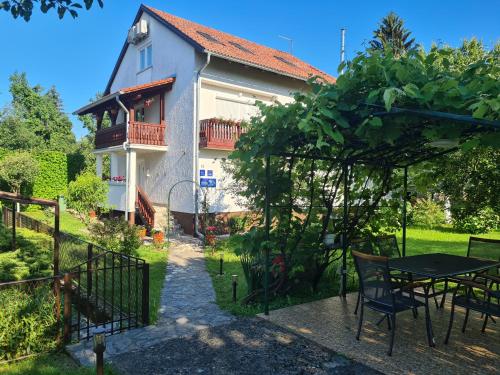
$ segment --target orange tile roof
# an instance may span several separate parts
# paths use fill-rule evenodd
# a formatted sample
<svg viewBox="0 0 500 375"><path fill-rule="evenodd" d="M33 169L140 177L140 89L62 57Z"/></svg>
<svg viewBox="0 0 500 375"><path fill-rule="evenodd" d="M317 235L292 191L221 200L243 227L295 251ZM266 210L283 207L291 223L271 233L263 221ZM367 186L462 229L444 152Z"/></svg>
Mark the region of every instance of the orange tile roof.
<svg viewBox="0 0 500 375"><path fill-rule="evenodd" d="M123 94L127 94L144 90L150 89L169 84L175 82L175 78L174 77L170 77L168 78L151 82L145 84L137 85L120 89L119 91L123 93Z"/></svg>
<svg viewBox="0 0 500 375"><path fill-rule="evenodd" d="M303 61L288 53L260 45L247 40L196 23L167 13L148 6L142 6L142 9L151 12L190 40L207 51L228 59L255 66L281 74L286 75L305 80L313 76L319 76L328 82L335 83L335 78Z"/></svg>

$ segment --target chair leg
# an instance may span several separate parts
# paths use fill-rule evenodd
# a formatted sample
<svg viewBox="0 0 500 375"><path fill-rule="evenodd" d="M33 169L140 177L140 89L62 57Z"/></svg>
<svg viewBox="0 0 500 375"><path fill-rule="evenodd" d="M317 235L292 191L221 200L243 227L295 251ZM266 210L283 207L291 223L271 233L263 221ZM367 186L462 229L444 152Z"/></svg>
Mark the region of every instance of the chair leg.
<svg viewBox="0 0 500 375"><path fill-rule="evenodd" d="M364 301L362 297L361 296L360 303L360 313L358 325L358 329L356 337L356 340L359 340L360 335L362 326L364 309Z"/></svg>
<svg viewBox="0 0 500 375"><path fill-rule="evenodd" d="M390 315L386 315L387 321L388 330L390 331L392 328L391 319Z"/></svg>
<svg viewBox="0 0 500 375"><path fill-rule="evenodd" d="M388 352L388 356L391 356L392 354L393 347L395 334L396 328L396 316L395 314L393 315L388 315L388 320L391 320L392 329L391 334L389 351Z"/></svg>
<svg viewBox="0 0 500 375"><path fill-rule="evenodd" d="M466 312L463 325L462 328L462 332L465 333L466 327L468 321L469 313L470 310L467 307Z"/></svg>
<svg viewBox="0 0 500 375"><path fill-rule="evenodd" d="M360 302L360 297L361 295L359 291L358 292L356 306L355 308L354 315L357 315L358 310Z"/></svg>
<svg viewBox="0 0 500 375"><path fill-rule="evenodd" d="M444 344L448 344L451 331L453 323L454 317L455 305L452 300L452 305L451 309L450 318L448 329L445 340Z"/></svg>
<svg viewBox="0 0 500 375"><path fill-rule="evenodd" d="M484 333L486 328L489 316L490 315L486 315L484 319L484 321L482 327L482 333Z"/></svg>
<svg viewBox="0 0 500 375"><path fill-rule="evenodd" d="M428 341L428 343L430 347L434 347L435 345L433 336L429 309L428 290L429 289L425 288L425 312L426 326L426 330Z"/></svg>
<svg viewBox="0 0 500 375"><path fill-rule="evenodd" d="M431 288L432 288L433 297L436 307L436 309L439 309L439 305L437 301L437 299L435 295L436 291L435 293L435 286L433 281L432 284Z"/></svg>

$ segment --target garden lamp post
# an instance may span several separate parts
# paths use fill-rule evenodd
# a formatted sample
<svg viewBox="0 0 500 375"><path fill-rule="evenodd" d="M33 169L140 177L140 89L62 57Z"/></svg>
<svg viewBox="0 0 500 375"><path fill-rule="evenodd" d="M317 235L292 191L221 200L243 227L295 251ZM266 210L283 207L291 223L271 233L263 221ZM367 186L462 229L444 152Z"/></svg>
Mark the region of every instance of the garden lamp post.
<svg viewBox="0 0 500 375"><path fill-rule="evenodd" d="M234 275L236 274L232 275L232 295L233 303L236 303L237 299L237 287L238 275Z"/></svg>
<svg viewBox="0 0 500 375"><path fill-rule="evenodd" d="M105 329L101 327L102 328L98 328L94 331L93 342L93 349L96 354L96 371L97 375L104 375L104 352L106 347L105 338L105 333L106 333Z"/></svg>

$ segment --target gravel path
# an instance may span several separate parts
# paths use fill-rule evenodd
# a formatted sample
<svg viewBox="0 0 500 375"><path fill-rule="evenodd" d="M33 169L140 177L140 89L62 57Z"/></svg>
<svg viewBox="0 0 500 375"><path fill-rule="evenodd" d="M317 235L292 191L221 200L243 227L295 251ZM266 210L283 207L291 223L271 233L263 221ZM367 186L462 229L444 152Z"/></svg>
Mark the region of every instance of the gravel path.
<svg viewBox="0 0 500 375"><path fill-rule="evenodd" d="M161 303L158 320L156 325L132 330L108 337L105 358L110 359L117 355L147 348L169 339L191 335L203 329L229 323L234 320L233 316L219 309L215 302L215 293L213 289L211 279L206 269L203 250L199 245L199 241L190 237L181 237L174 240L169 250L169 256L165 281L161 297ZM92 341L89 340L65 347L71 356L81 364L87 366L93 366L95 358L92 348Z"/></svg>
<svg viewBox="0 0 500 375"><path fill-rule="evenodd" d="M199 331L193 336L168 340L149 348L113 357L112 362L120 374L148 375L193 374L227 375L274 374L342 375L381 374L361 364L353 362L303 338L268 322L257 318L239 319L229 324Z"/></svg>

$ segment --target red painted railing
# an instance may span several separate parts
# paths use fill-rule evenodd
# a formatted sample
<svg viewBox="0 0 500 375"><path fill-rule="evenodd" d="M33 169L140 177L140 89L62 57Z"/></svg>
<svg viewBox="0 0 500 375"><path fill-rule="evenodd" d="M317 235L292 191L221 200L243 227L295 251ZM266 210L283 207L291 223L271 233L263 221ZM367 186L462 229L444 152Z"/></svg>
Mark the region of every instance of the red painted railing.
<svg viewBox="0 0 500 375"><path fill-rule="evenodd" d="M125 124L122 124L96 130L95 141L95 148L103 148L120 145L126 140L126 128Z"/></svg>
<svg viewBox="0 0 500 375"><path fill-rule="evenodd" d="M200 148L230 150L234 150L235 143L239 138L242 133L242 128L239 122L214 118L202 120L200 122Z"/></svg>
<svg viewBox="0 0 500 375"><path fill-rule="evenodd" d="M146 193L137 185L137 194L136 205L138 209L140 214L145 221L148 227L154 228L154 222L155 210L153 206Z"/></svg>
<svg viewBox="0 0 500 375"><path fill-rule="evenodd" d="M166 146L165 137L165 128L166 128L164 124L156 124L141 122L131 122L129 129L129 139L130 143L149 145Z"/></svg>
<svg viewBox="0 0 500 375"><path fill-rule="evenodd" d="M165 125L141 122L131 122L129 129L129 142L133 144L137 144L161 146L165 146ZM97 149L120 145L126 140L126 128L125 124L121 124L98 130L97 129L95 139L95 146Z"/></svg>

